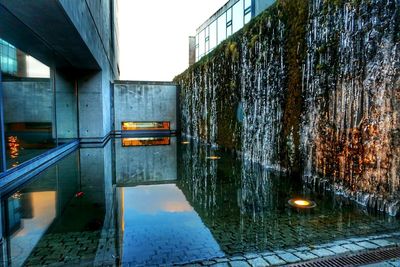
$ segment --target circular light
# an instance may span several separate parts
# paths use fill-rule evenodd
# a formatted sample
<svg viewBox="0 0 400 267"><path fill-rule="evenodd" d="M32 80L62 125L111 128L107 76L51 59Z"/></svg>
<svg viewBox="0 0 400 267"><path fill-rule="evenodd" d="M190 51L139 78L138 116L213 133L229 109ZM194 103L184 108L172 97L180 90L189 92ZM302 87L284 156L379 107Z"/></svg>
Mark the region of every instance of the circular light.
<svg viewBox="0 0 400 267"><path fill-rule="evenodd" d="M314 201L303 199L291 199L288 201L289 205L290 205L297 208L303 208L307 209L316 207L316 203Z"/></svg>
<svg viewBox="0 0 400 267"><path fill-rule="evenodd" d="M221 158L218 156L210 156L206 158L212 160L217 160Z"/></svg>
<svg viewBox="0 0 400 267"><path fill-rule="evenodd" d="M185 145L191 143L188 141L183 141L180 143Z"/></svg>

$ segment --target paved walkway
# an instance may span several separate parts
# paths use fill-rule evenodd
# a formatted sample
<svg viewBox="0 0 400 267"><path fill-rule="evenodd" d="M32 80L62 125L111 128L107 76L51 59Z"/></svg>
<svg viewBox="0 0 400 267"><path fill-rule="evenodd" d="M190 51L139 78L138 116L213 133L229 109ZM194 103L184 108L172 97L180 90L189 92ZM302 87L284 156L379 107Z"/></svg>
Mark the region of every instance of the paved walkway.
<svg viewBox="0 0 400 267"><path fill-rule="evenodd" d="M207 261L195 262L183 265L184 266L194 266L233 267L247 267L270 266L282 266L303 261L307 261L330 256L347 255L352 253L359 252L381 248L395 246L400 246L400 232L396 232L396 233L349 239L336 241L316 246L307 246L284 250L268 251L261 253L250 253L229 257L215 258ZM368 267L389 266L400 266L400 260L391 260L382 263L371 265L367 265Z"/></svg>

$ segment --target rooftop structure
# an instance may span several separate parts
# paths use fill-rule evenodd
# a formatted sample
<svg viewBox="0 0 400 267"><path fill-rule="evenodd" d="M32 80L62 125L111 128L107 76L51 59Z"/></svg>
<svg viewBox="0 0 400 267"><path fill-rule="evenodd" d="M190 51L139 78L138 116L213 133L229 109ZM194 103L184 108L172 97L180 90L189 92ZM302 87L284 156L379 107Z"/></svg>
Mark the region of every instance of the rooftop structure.
<svg viewBox="0 0 400 267"><path fill-rule="evenodd" d="M239 30L254 17L273 4L276 0L230 0L203 23L196 31L196 61L214 49L219 44L231 35Z"/></svg>

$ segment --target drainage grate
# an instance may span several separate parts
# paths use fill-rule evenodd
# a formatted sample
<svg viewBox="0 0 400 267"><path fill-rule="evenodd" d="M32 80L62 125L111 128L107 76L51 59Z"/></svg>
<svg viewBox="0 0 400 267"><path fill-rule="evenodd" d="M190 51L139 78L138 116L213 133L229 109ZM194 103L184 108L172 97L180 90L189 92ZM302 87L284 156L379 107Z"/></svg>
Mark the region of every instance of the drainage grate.
<svg viewBox="0 0 400 267"><path fill-rule="evenodd" d="M400 247L393 247L389 248L386 248L362 253L354 255L355 254L345 256L321 259L289 265L287 266L296 267L334 267L339 266L343 267L348 266L356 266L375 263L384 261L396 258L400 258Z"/></svg>

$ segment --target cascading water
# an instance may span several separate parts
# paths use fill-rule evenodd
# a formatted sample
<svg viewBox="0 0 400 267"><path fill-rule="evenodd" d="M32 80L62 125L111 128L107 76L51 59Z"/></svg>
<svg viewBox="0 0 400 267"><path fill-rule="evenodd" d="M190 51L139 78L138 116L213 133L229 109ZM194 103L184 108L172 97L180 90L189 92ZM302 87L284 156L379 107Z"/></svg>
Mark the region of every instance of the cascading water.
<svg viewBox="0 0 400 267"><path fill-rule="evenodd" d="M344 0L338 1L316 0L278 0L276 4L246 25L244 29L232 36L199 62L174 79L181 87L182 133L212 145L224 147L238 152L246 162L251 162L282 170L301 170L306 181L324 185L365 205L395 215L399 209L398 199L400 164L400 133L399 129L400 91L400 2L396 0Z"/></svg>
<svg viewBox="0 0 400 267"><path fill-rule="evenodd" d="M342 5L325 5L324 1L314 0L310 6L307 40L308 51L305 65L304 88L305 109L302 127L302 146L306 159L304 172L307 179L312 174L330 178L331 182L339 192L355 198L359 203L392 213L393 206L379 200L390 199L398 191L399 159L399 150L393 143L396 130L399 126L397 118L399 98L394 95L399 89L399 44L395 37L395 23L399 8L395 1L360 1L359 5L349 2Z"/></svg>

